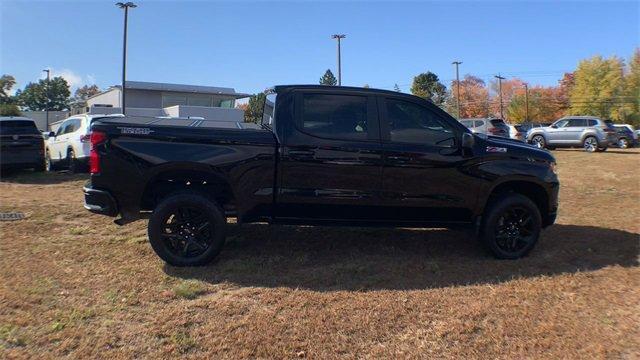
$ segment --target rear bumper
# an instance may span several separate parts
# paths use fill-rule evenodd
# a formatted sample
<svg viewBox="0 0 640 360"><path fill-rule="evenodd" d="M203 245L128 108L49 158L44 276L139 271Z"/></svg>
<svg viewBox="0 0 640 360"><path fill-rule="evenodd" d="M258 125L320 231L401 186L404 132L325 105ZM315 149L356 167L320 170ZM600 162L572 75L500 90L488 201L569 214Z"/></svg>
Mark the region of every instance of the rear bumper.
<svg viewBox="0 0 640 360"><path fill-rule="evenodd" d="M42 149L24 150L20 150L8 149L2 148L2 154L0 157L0 164L3 168L16 167L23 167L36 166L44 164L44 157Z"/></svg>
<svg viewBox="0 0 640 360"><path fill-rule="evenodd" d="M83 189L85 200L84 207L91 212L98 214L110 216L115 217L118 213L117 203L111 194L107 191L95 189L88 184L83 187Z"/></svg>

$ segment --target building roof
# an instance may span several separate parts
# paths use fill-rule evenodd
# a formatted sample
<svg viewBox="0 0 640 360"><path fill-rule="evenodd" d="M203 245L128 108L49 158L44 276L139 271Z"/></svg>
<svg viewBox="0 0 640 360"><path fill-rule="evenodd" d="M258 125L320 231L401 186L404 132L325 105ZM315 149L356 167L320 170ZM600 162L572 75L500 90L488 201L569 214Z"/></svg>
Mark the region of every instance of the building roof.
<svg viewBox="0 0 640 360"><path fill-rule="evenodd" d="M208 86L192 85L180 84L162 83L135 81L126 81L126 88L130 89L177 92L211 94L228 95L232 95L239 98L250 96L250 94L238 93L232 88Z"/></svg>

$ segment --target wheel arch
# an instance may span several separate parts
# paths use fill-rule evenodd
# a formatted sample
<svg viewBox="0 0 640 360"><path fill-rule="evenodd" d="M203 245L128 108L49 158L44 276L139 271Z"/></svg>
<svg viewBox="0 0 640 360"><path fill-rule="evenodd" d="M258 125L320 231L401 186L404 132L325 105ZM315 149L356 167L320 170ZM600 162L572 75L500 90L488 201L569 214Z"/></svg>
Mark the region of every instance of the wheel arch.
<svg viewBox="0 0 640 360"><path fill-rule="evenodd" d="M510 192L520 194L527 197L533 201L539 209L541 217L545 219L549 213L550 209L549 198L548 192L542 184L530 180L512 179L495 184L491 189L488 196L485 200L483 209L486 209L491 200L500 195Z"/></svg>
<svg viewBox="0 0 640 360"><path fill-rule="evenodd" d="M143 190L140 203L142 210L151 210L163 199L172 194L182 191L187 191L199 193L217 202L221 207L227 211L235 211L235 197L230 183L221 172L206 166L198 166L194 164L186 164L182 166L172 166L157 170L147 180Z"/></svg>

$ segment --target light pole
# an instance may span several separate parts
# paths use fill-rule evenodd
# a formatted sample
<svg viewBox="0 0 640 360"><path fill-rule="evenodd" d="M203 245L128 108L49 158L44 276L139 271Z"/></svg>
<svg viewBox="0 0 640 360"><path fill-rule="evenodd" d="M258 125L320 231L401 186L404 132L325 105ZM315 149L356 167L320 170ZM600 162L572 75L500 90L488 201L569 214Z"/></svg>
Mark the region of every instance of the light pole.
<svg viewBox="0 0 640 360"><path fill-rule="evenodd" d="M500 110L500 118L504 120L503 112L503 108L502 93L501 81L505 79L505 78L499 75L493 76L498 79L499 83L499 92Z"/></svg>
<svg viewBox="0 0 640 360"><path fill-rule="evenodd" d="M525 122L529 122L529 108L528 89L528 84L524 83L525 93Z"/></svg>
<svg viewBox="0 0 640 360"><path fill-rule="evenodd" d="M125 92L126 73L127 45L127 35L128 13L128 9L137 7L137 5L132 2L127 2L125 3L119 2L115 4L120 8L124 10L124 23L123 46L123 51L122 74L122 80L121 99L122 97L121 105L121 109L123 114L125 114L126 103Z"/></svg>
<svg viewBox="0 0 640 360"><path fill-rule="evenodd" d="M332 39L337 39L337 51L338 71L338 86L341 86L341 39L343 39L347 36L343 34L334 34L333 36L332 34Z"/></svg>
<svg viewBox="0 0 640 360"><path fill-rule="evenodd" d="M46 95L47 99L46 106L46 116L45 127L45 131L49 132L49 116L50 96L50 69L45 69L42 71L47 73L47 82Z"/></svg>
<svg viewBox="0 0 640 360"><path fill-rule="evenodd" d="M459 65L463 63L459 61L455 61L451 64L454 64L456 69L456 98L457 116L458 120L460 117L460 92L459 71Z"/></svg>

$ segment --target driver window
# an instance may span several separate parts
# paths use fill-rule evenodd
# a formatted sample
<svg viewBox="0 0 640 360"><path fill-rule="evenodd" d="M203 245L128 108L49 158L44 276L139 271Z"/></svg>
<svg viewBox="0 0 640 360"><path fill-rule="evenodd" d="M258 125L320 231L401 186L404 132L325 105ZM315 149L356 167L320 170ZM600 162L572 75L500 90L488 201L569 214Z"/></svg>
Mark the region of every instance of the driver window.
<svg viewBox="0 0 640 360"><path fill-rule="evenodd" d="M395 99L386 99L387 115L390 131L390 141L395 142L414 143L435 146L450 147L455 145L454 136L454 132L450 125L433 112L425 107L411 102Z"/></svg>
<svg viewBox="0 0 640 360"><path fill-rule="evenodd" d="M568 124L569 120L563 120L559 121L555 123L556 127L560 128L564 127Z"/></svg>

